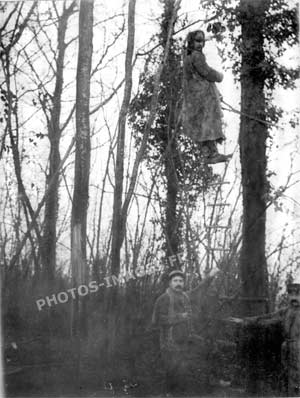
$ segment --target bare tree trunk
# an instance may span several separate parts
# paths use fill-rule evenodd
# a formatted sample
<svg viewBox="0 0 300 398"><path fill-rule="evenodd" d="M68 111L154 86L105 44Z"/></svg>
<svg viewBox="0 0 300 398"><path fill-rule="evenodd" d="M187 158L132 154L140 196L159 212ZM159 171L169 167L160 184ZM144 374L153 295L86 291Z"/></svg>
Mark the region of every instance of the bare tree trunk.
<svg viewBox="0 0 300 398"><path fill-rule="evenodd" d="M240 268L242 284L242 309L244 317L265 313L267 309L266 300L268 295L267 272L265 253L266 195L267 191L266 168L266 151L267 125L243 115L247 114L262 120L266 119L264 86L265 78L262 66L265 58L264 53L264 40L263 33L265 13L269 5L269 1L261 0L240 0L240 20L242 31L242 40L241 97L240 152L242 172L243 204L243 217L242 246L240 260ZM247 388L256 393L259 389L259 354L253 354L248 363L248 372L249 378Z"/></svg>
<svg viewBox="0 0 300 398"><path fill-rule="evenodd" d="M49 168L49 172L47 176L47 186L51 180L53 182L46 199L45 206L44 221L42 243L42 255L43 271L50 286L53 282L55 277L56 257L56 244L57 236L56 229L58 210L59 205L58 200L59 178L58 168L60 164L60 152L59 147L61 135L60 121L61 111L61 103L63 88L63 76L65 53L66 46L65 42L65 38L68 20L73 11L75 3L72 3L69 8L65 8L58 22L57 45L58 52L56 62L56 79L54 92L52 98L52 107L50 117L48 120L48 135L50 143Z"/></svg>
<svg viewBox="0 0 300 398"><path fill-rule="evenodd" d="M22 239L19 243L13 256L9 264L10 269L14 267L17 262L22 250L23 249L25 245L27 240L30 236L31 231L33 227L34 227L38 217L45 203L48 193L51 188L52 184L51 180L48 187L45 192L32 217L32 219L29 225L28 226L27 230ZM71 142L63 158L60 163L58 168L57 173L62 169L65 163L68 158L75 143L75 137L74 137Z"/></svg>
<svg viewBox="0 0 300 398"><path fill-rule="evenodd" d="M126 118L130 101L132 85L132 63L134 47L135 25L135 6L136 0L130 0L128 7L128 27L127 46L125 64L125 85L124 96L119 118L118 127L117 150L116 163L115 180L114 199L113 210L112 233L111 258L111 272L116 275L119 273L120 267L120 254L122 243L121 228L122 230L122 216L121 212L122 208L123 181L124 173L124 156L125 140Z"/></svg>
<svg viewBox="0 0 300 398"><path fill-rule="evenodd" d="M176 162L178 155L176 140L176 128L178 124L178 107L179 91L181 87L181 80L178 88L178 70L180 67L180 61L174 50L173 40L171 36L170 47L163 71L162 81L164 81L166 88L166 108L165 112L166 128L166 136L164 156L165 160L164 164L167 183L166 191L167 195L166 199L165 218L166 250L166 256L169 257L178 253L179 249L180 234L179 229L180 223L178 217L177 204L178 206L178 180ZM169 0L164 2L164 11L161 26L162 45L166 46L168 38L168 32L170 28L174 29L176 18L171 17L176 14L176 0Z"/></svg>
<svg viewBox="0 0 300 398"><path fill-rule="evenodd" d="M132 68L135 34L135 8L136 0L129 0L128 7L128 28L127 45L125 63L125 82L124 95L119 117L118 126L117 149L115 175L115 181L113 209L112 232L111 255L111 268L110 270L113 275L118 275L120 271L120 255L122 244L122 202L124 171L124 157L125 143L126 121L131 96L132 84ZM107 320L107 331L108 340L106 356L108 362L111 368L111 372L114 373L114 368L116 364L115 352L117 336L117 324L120 310L119 301L119 296L117 288L112 288L108 295Z"/></svg>
<svg viewBox="0 0 300 398"><path fill-rule="evenodd" d="M157 106L160 87L161 78L164 66L167 61L171 43L171 38L173 33L174 23L176 19L178 10L180 6L181 0L176 0L174 7L170 16L170 21L168 25L168 29L165 47L161 62L155 75L154 81L154 85L153 94L151 99L150 110L150 114L148 119L144 128L142 141L136 156L133 167L132 176L131 176L127 195L126 195L122 209L122 222L120 235L121 237L121 244L124 238L125 232L125 228L127 217L128 210L134 191L136 183L138 177L139 167L145 152L150 131L152 126L155 119L156 111Z"/></svg>
<svg viewBox="0 0 300 398"><path fill-rule="evenodd" d="M87 218L89 183L90 161L90 124L89 120L90 90L90 79L92 56L93 22L93 0L82 0L80 4L79 21L79 42L77 72L76 101L76 139L75 162L74 190L73 195L71 227L71 255L73 288L86 283L87 273L86 256L87 226ZM77 295L75 300L71 301L74 305L72 316L72 332L75 337L85 335L86 331L86 318L83 298Z"/></svg>

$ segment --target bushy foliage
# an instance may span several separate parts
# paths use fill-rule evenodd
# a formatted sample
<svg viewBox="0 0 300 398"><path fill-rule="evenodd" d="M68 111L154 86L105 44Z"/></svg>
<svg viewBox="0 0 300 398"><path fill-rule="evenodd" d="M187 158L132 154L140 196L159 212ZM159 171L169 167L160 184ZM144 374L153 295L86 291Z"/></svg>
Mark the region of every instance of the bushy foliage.
<svg viewBox="0 0 300 398"><path fill-rule="evenodd" d="M295 88L295 81L299 76L299 68L287 67L281 64L278 60L284 54L287 49L297 45L298 43L299 20L297 4L293 1L289 2L285 0L272 0L260 3L268 6L263 21L264 30L263 32L265 40L264 49L265 58L263 63L258 70L252 71L255 73L263 73L268 96L270 97L274 89L278 87L289 88ZM240 74L240 55L243 51L243 45L241 35L240 25L245 16L241 3L233 0L222 1L216 0L208 0L203 3L204 8L211 12L215 13L217 17L217 21L209 25L207 29L215 34L218 41L223 58L229 69L230 66L238 81ZM225 33L230 40L230 45L228 45L228 41L224 42L222 34Z"/></svg>
<svg viewBox="0 0 300 398"><path fill-rule="evenodd" d="M185 178L192 181L196 178L198 181L198 185L203 185L203 179L208 181L212 176L212 170L208 168L203 168L199 161L200 151L199 146L183 135L179 117L182 104L182 69L180 41L174 43L172 56L170 62L164 70L160 88L159 105L156 114L154 125L152 127L148 142L146 159L147 165L150 168L157 166L159 162L163 165L165 159L167 147L173 139L176 144L176 152L173 154L178 178L182 184ZM150 111L150 104L153 91L154 75L155 66L158 65L159 54L155 53L150 53L146 61L144 70L140 77L139 84L139 91L132 101L130 109L129 121L138 146L141 140L146 121ZM199 172L195 173L195 168Z"/></svg>

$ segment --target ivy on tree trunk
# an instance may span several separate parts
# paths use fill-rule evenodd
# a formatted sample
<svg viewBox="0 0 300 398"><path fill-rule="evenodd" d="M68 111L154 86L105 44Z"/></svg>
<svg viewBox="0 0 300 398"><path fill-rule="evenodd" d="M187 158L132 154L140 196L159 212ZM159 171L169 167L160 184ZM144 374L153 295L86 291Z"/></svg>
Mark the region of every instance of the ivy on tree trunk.
<svg viewBox="0 0 300 398"><path fill-rule="evenodd" d="M241 66L241 118L239 139L242 179L243 201L243 218L242 245L240 259L240 266L242 286L242 294L241 309L244 316L263 314L267 311L266 300L268 295L267 272L265 253L266 200L267 187L266 170L267 161L266 156L266 142L268 131L266 121L265 78L263 67L265 57L264 50L264 16L270 2L257 0L241 0L239 17L241 26L242 53ZM259 366L261 354L253 350L247 361L247 390L255 393L259 391L261 375Z"/></svg>

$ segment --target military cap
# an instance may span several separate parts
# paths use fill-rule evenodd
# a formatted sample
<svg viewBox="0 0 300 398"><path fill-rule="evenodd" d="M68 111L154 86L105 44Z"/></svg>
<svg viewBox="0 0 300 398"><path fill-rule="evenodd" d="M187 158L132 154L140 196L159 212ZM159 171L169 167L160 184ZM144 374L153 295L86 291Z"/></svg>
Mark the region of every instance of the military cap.
<svg viewBox="0 0 300 398"><path fill-rule="evenodd" d="M179 276L185 279L185 274L180 270L174 270L170 272L168 276L169 281L175 276Z"/></svg>

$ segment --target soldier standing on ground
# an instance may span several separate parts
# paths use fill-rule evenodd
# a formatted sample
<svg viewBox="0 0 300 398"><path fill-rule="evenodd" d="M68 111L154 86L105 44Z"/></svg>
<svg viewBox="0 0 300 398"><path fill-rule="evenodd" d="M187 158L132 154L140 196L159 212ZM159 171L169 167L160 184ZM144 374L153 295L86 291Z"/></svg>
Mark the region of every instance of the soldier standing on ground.
<svg viewBox="0 0 300 398"><path fill-rule="evenodd" d="M160 296L156 301L154 308L152 320L153 324L159 327L160 331L160 349L164 365L166 390L166 394L183 394L187 389L187 376L188 370L186 366L188 362L190 352L189 343L193 340L201 340L201 337L196 335L193 328L192 315L191 297L210 284L214 277L217 271L211 272L209 276L202 281L196 288L188 292L184 292L185 276L183 272L179 270L174 270L169 275L169 286L165 293Z"/></svg>
<svg viewBox="0 0 300 398"><path fill-rule="evenodd" d="M280 323L283 327L285 339L281 347L281 360L286 380L286 394L290 397L300 397L300 283L290 283L287 285L288 301L288 306L276 312L264 315L253 317L245 318L246 323L259 323L267 320L269 325L271 324Z"/></svg>

